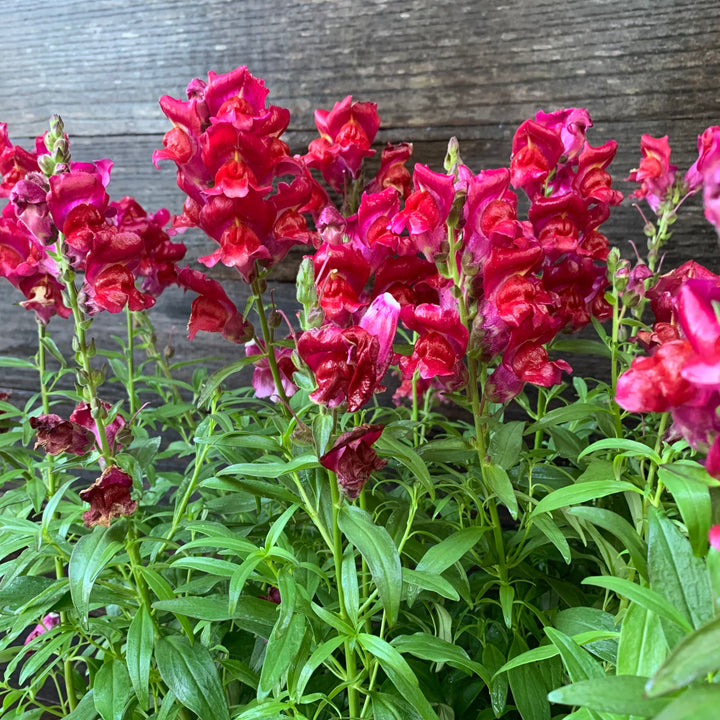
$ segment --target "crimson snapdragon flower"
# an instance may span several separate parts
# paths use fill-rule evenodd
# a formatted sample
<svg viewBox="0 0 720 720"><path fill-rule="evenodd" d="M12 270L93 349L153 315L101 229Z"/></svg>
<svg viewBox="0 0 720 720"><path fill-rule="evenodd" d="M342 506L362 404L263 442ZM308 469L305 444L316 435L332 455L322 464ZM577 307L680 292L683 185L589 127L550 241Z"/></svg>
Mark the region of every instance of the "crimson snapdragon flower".
<svg viewBox="0 0 720 720"><path fill-rule="evenodd" d="M342 434L338 437L329 451L320 457L320 463L337 475L338 486L349 499L354 499L359 495L372 473L384 467L388 462L378 457L376 452L371 446L381 436L384 426L378 424L372 425L364 424Z"/></svg>
<svg viewBox="0 0 720 720"><path fill-rule="evenodd" d="M224 338L235 343L242 343L253 337L253 328L229 298L220 284L199 271L186 267L178 271L178 284L186 290L190 290L199 296L193 300L188 327L188 338L193 340L198 331L215 332L220 332Z"/></svg>
<svg viewBox="0 0 720 720"><path fill-rule="evenodd" d="M108 526L114 518L121 516L129 516L137 509L138 503L130 498L132 487L132 478L118 467L113 465L104 470L101 476L88 488L79 493L80 498L90 504L90 508L83 514L83 521L86 527L93 527L97 525Z"/></svg>
<svg viewBox="0 0 720 720"><path fill-rule="evenodd" d="M377 113L377 104L368 102L352 102L352 96L347 96L329 111L321 109L315 110L315 123L321 136L311 142L303 159L307 166L319 169L328 185L338 192L343 192L346 181L358 179L364 158L374 155L375 151L370 148L380 126L380 119Z"/></svg>
<svg viewBox="0 0 720 720"><path fill-rule="evenodd" d="M675 312L682 334L679 338L660 344L651 356L636 358L629 369L617 381L616 400L621 407L634 412L672 412L674 431L682 434L692 447L707 453L706 468L713 477L720 477L720 343L720 327L715 308L720 300L720 277L713 279L688 279L678 288L675 300Z"/></svg>
<svg viewBox="0 0 720 720"><path fill-rule="evenodd" d="M640 188L633 192L631 197L638 198L645 198L652 209L657 213L660 205L667 197L668 193L675 181L675 173L678 168L670 163L670 148L668 137L656 138L644 133L641 138L641 161L639 167L631 172L627 180L633 182L640 183Z"/></svg>
<svg viewBox="0 0 720 720"><path fill-rule="evenodd" d="M374 299L359 324L342 329L334 325L326 325L306 331L298 338L297 353L313 372L318 388L309 395L314 402L334 408L346 400L349 412L355 412L371 398L374 393L385 389L381 382L394 356L392 345L400 312L400 306L388 292Z"/></svg>
<svg viewBox="0 0 720 720"><path fill-rule="evenodd" d="M197 225L220 245L214 252L198 260L209 267L219 262L237 269L248 284L255 278L259 267L268 268L283 258L291 246L298 244L316 244L316 233L309 228L304 213L317 214L327 202L326 196L301 159L290 157L288 147L280 138L290 122L287 109L265 105L267 93L263 81L252 76L245 66L224 75L209 73L207 82L197 79L188 85L186 102L165 96L160 100L161 107L175 127L165 135L164 149L155 152L153 158L156 165L162 159L173 159L178 169L178 185L188 196L182 215L173 218L172 225L175 232Z"/></svg>

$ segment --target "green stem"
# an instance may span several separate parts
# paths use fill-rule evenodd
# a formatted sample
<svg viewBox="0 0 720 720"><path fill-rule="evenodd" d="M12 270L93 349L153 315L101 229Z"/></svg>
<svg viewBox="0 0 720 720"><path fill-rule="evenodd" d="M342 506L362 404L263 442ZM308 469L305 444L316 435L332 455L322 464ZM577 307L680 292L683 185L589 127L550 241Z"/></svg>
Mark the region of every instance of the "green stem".
<svg viewBox="0 0 720 720"><path fill-rule="evenodd" d="M80 367L76 372L85 401L90 405L91 413L97 428L101 454L108 467L114 463L113 455L108 442L104 419L104 409L98 397L97 392L96 374L92 367L90 358L92 353L91 346L87 342L86 329L91 322L80 306L77 289L74 279L74 273L70 265L64 250L64 239L61 233L56 243L57 249L57 255L62 265L67 294L74 322L75 336L75 351L76 359Z"/></svg>
<svg viewBox="0 0 720 720"><path fill-rule="evenodd" d="M40 385L40 391L43 414L49 414L50 408L49 395L45 381L46 363L46 357L45 340L47 336L47 327L38 320L38 366ZM64 658L63 663L63 671L66 700L70 713L77 707L72 662L71 658ZM54 496L57 490L54 470L52 466L48 465L45 470L45 481L48 500ZM65 575L62 559L56 554L54 558L54 566L56 578L61 580ZM64 625L67 621L67 614L63 610L60 614L60 623ZM46 459L48 463L52 463L52 459L50 455Z"/></svg>
<svg viewBox="0 0 720 720"><path fill-rule="evenodd" d="M504 543L495 500L488 484L485 470L487 449L486 440L486 425L484 421L484 391L487 369L483 363L479 379L478 374L477 357L471 348L467 354L468 376L467 394L471 405L476 437L476 446L480 463L481 476L487 499L494 536L500 579L505 580L507 576ZM454 228L449 225L448 230L449 251L448 256L448 269L456 290L458 302L458 308L461 321L470 334L472 329L464 292L464 280L458 268L457 255L460 243L455 235ZM479 388L481 382L483 390L483 399L481 400Z"/></svg>
<svg viewBox="0 0 720 720"><path fill-rule="evenodd" d="M260 279L255 278L251 285L255 299L255 306L260 321L264 344L265 355L267 358L276 389L283 405L287 409L289 401L283 387L279 370L273 347L273 337L269 327L262 296L262 288Z"/></svg>
<svg viewBox="0 0 720 720"><path fill-rule="evenodd" d="M157 621L152 612L152 603L147 584L140 569L143 565L139 552L137 544L137 535L135 525L131 518L128 528L128 541L126 544L126 548L131 565L131 569L140 597L141 602L145 607L153 621L157 627Z"/></svg>
<svg viewBox="0 0 720 720"><path fill-rule="evenodd" d="M341 500L336 475L328 471L328 478L331 486L333 530L333 552L336 582L341 616L346 622L350 622L345 603L344 590L342 584L342 571L343 549L342 535L338 522L338 516L341 504ZM356 677L357 671L355 656L349 637L344 640L344 647L347 681L350 683L351 679ZM359 704L357 689L354 685L349 683L347 690L348 696L348 709L350 718L358 718Z"/></svg>
<svg viewBox="0 0 720 720"><path fill-rule="evenodd" d="M538 396L536 422L540 420L544 417L547 406L547 397L542 387L538 387ZM534 441L534 449L539 450L542 446L544 432L542 429L536 430Z"/></svg>
<svg viewBox="0 0 720 720"><path fill-rule="evenodd" d="M610 402L611 409L614 416L616 437L620 438L623 437L623 431L621 414L622 410L615 400L615 397L619 372L619 345L620 311L620 304L619 299L616 295L613 302L612 332L611 337L611 386L612 398Z"/></svg>
<svg viewBox="0 0 720 720"><path fill-rule="evenodd" d="M127 348L127 380L126 384L129 402L131 417L134 417L137 411L137 398L135 390L134 344L133 314L128 305L126 307Z"/></svg>

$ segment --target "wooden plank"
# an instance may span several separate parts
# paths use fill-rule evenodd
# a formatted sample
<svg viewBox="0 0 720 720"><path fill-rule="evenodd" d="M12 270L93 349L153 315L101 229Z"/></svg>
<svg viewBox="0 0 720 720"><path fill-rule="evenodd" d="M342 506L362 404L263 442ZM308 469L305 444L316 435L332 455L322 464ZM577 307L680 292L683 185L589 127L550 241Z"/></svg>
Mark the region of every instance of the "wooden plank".
<svg viewBox="0 0 720 720"><path fill-rule="evenodd" d="M458 136L464 161L475 170L507 164L514 128L539 109L587 106L596 124L588 137L595 146L612 137L621 144L612 172L620 180L638 163L640 134L670 135L674 161L683 171L694 161L697 136L706 126L720 122L720 53L717 46L720 6L715 0L656 0L650 9L642 0L570 0L565 2L505 0L501 3L410 0L305 0L293 3L268 3L264 0L121 0L56 0L50 5L40 0L8 0L3 6L2 74L0 78L0 121L8 122L11 138L19 143L45 130L49 114L59 111L71 136L74 159L87 161L110 156L115 162L110 192L115 199L131 193L150 210L164 205L176 213L183 204L171 163L156 171L150 159L169 126L157 103L162 93L181 98L190 79L245 64L268 84L271 102L288 107L293 115L287 139L293 152L302 153L314 135L313 110L329 106L351 92L356 99L376 101L383 122L375 146L405 140L415 143L414 159L440 171L448 137ZM698 198L685 205L664 265L669 268L691 257L720 272L716 233L704 220ZM178 357L196 357L209 351L229 357L241 350L209 334L187 345L182 336L192 298L172 289L153 312L160 331L167 334L174 326ZM18 294L3 281L0 290L5 325L0 337L0 354L28 355L36 344L32 317L14 305ZM644 243L641 217L628 201L604 227L612 242L632 257L630 242ZM297 248L273 274L290 313L294 289L281 283L292 281L304 248ZM216 268L213 273L236 299L247 296L233 269ZM185 235L191 260L209 251L213 244L196 231ZM4 370L0 385L30 387L34 381ZM108 334L120 318L98 318L98 327ZM55 319L51 325L67 343L67 330Z"/></svg>

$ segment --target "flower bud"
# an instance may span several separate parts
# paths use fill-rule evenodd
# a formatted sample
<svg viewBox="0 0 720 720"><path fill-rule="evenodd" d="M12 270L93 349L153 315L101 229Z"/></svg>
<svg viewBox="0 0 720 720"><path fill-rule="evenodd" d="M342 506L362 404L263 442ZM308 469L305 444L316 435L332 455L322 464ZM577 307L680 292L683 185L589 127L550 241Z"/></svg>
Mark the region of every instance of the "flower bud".
<svg viewBox="0 0 720 720"><path fill-rule="evenodd" d="M277 329L281 324L283 319L281 313L274 308L268 315L268 323L269 327L273 329Z"/></svg>
<svg viewBox="0 0 720 720"><path fill-rule="evenodd" d="M449 139L446 155L444 161L444 167L447 174L453 173L458 165L462 163L459 151L459 140L454 136Z"/></svg>
<svg viewBox="0 0 720 720"><path fill-rule="evenodd" d="M43 174L47 176L51 176L55 173L55 169L56 163L52 156L44 154L39 156L37 161L39 167Z"/></svg>

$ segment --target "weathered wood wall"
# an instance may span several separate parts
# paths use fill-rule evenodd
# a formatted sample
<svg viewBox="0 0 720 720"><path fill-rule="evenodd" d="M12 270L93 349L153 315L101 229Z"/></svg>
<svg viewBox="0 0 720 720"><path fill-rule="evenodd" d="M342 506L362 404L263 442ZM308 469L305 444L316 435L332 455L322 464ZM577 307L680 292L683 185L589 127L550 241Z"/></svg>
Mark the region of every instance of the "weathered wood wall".
<svg viewBox="0 0 720 720"><path fill-rule="evenodd" d="M132 193L145 207L179 211L183 202L170 163L158 172L150 160L169 126L156 101L162 93L182 98L187 81L212 69L220 74L244 63L270 88L270 102L288 107L293 115L287 141L299 153L314 136L313 109L331 106L346 95L377 102L382 122L376 145L405 139L415 143L415 159L439 170L449 136L459 137L464 160L475 170L507 164L514 127L538 110L584 105L596 122L589 139L595 146L612 137L621 143L613 172L622 178L637 164L640 134L670 135L675 161L683 171L693 161L697 136L706 126L720 123L720 4L714 0L572 0L568 2L459 0L302 0L294 3L262 0L61 0L4 0L0 60L0 120L8 123L12 141L21 143L44 131L50 113L60 112L72 139L73 159L88 160L109 157L116 161L110 190L114 199ZM719 272L716 234L703 220L699 201L688 205L668 253L667 266L692 257ZM240 350L213 336L198 337L193 348L182 338L191 299L171 290L154 315L162 334L175 327L174 340L181 355L237 354ZM4 328L0 335L0 354L26 354L35 346L33 318L13 304L20 296L5 282L0 287ZM606 227L612 241L630 255L629 239L643 243L641 218L628 203ZM31 381L23 375L1 370L0 386L23 388ZM187 235L192 257L208 252L211 244L198 235ZM297 253L275 275L279 282L292 279ZM50 324L54 335L67 335L61 321ZM237 283L229 292L238 299L243 292ZM288 285L279 285L281 296L292 296ZM105 318L102 327L112 327L114 318Z"/></svg>

